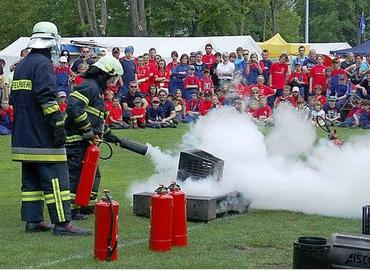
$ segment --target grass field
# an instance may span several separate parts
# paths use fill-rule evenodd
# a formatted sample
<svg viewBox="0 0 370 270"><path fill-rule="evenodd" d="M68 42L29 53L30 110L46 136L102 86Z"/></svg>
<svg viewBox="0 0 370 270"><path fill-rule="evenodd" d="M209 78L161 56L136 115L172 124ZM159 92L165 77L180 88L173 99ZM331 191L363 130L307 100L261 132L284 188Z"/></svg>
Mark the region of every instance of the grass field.
<svg viewBox="0 0 370 270"><path fill-rule="evenodd" d="M119 259L114 262L104 263L93 260L93 237L55 237L50 233L25 234L24 225L20 220L20 163L11 162L10 147L10 137L0 137L0 190L1 194L0 215L0 268L7 268L290 268L292 261L293 241L300 236L318 236L327 238L332 232L351 233L361 233L361 220L336 218L283 211L263 211L251 210L248 214L227 216L207 223L188 223L189 248L176 248L167 253L156 253L148 251L148 239L149 219L133 216L131 204L125 197L128 186L139 179L146 179L154 173L154 169L148 157L144 157L116 148L112 159L101 163L102 177L101 190L107 186L121 206L119 220ZM142 142L149 142L163 149L174 149L188 128L182 124L178 129L146 130L129 130L115 133ZM342 138L347 138L353 134L360 134L367 131L361 130L339 129ZM93 229L94 217L86 221L77 221L76 224ZM325 136L319 130L319 136Z"/></svg>

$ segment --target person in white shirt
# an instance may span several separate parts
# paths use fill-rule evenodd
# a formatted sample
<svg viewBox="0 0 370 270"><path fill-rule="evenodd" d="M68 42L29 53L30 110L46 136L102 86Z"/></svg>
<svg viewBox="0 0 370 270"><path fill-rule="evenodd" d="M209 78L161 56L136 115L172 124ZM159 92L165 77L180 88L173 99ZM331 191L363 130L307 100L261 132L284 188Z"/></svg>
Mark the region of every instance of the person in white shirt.
<svg viewBox="0 0 370 270"><path fill-rule="evenodd" d="M232 81L234 72L235 72L235 64L230 62L229 59L229 54L228 52L224 52L222 55L222 63L220 63L217 65L216 72L217 75L219 80L219 84L222 89L223 85Z"/></svg>

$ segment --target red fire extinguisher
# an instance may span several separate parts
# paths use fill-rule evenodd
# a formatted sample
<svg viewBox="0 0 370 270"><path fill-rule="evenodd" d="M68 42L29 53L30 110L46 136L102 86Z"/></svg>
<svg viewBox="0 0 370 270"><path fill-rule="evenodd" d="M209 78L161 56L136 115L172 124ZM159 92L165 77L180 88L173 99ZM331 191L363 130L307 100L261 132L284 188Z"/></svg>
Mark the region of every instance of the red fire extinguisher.
<svg viewBox="0 0 370 270"><path fill-rule="evenodd" d="M173 209L172 240L172 246L187 246L187 225L186 202L186 197L185 193L181 189L180 187L174 180L168 188L170 190L169 195L173 196Z"/></svg>
<svg viewBox="0 0 370 270"><path fill-rule="evenodd" d="M75 201L74 203L81 206L86 207L89 205L90 197L95 177L98 165L99 158L100 152L99 147L93 143L86 148L85 154L81 171L79 183L77 189Z"/></svg>
<svg viewBox="0 0 370 270"><path fill-rule="evenodd" d="M164 185L160 185L155 194L151 198L150 226L150 232L149 249L155 251L167 251L171 249L172 245L172 218L173 198L168 193L167 189Z"/></svg>
<svg viewBox="0 0 370 270"><path fill-rule="evenodd" d="M104 190L104 197L95 204L95 241L94 254L95 258L99 260L112 261L116 260L118 252L117 246L118 232L118 221L119 203L113 200L110 195L108 190Z"/></svg>

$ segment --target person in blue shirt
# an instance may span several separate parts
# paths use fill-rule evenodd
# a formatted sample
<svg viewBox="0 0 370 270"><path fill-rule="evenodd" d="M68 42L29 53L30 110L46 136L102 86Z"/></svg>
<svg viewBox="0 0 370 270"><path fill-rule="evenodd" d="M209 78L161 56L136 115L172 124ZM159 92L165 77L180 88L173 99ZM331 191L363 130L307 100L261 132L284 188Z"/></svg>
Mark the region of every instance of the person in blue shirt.
<svg viewBox="0 0 370 270"><path fill-rule="evenodd" d="M207 67L208 66L203 63L202 58L203 56L201 51L199 51L196 53L196 57L194 65L195 69L195 76L199 79L201 79L203 76L204 72Z"/></svg>
<svg viewBox="0 0 370 270"><path fill-rule="evenodd" d="M237 58L235 59L234 64L237 65L241 62L244 61L243 55L244 51L242 47L238 47L236 50L236 52Z"/></svg>
<svg viewBox="0 0 370 270"><path fill-rule="evenodd" d="M316 65L316 51L313 49L312 48L309 52L308 57L307 59L303 61L303 68L304 72L309 73L312 67Z"/></svg>
<svg viewBox="0 0 370 270"><path fill-rule="evenodd" d="M247 76L248 80L248 85L252 85L257 83L257 78L258 76L263 74L264 65L260 62L258 62L258 57L256 53L252 53L250 57L250 60L247 66L246 71Z"/></svg>
<svg viewBox="0 0 370 270"><path fill-rule="evenodd" d="M118 96L121 103L122 101L122 97L126 95L129 89L129 83L133 81L137 81L137 76L136 67L134 61L131 59L133 55L134 49L132 46L129 46L124 49L125 55L120 61L121 64L124 72L122 76L122 83L123 83L119 91Z"/></svg>
<svg viewBox="0 0 370 270"><path fill-rule="evenodd" d="M263 74L265 81L265 83L263 84L267 85L269 80L270 72L270 68L273 63L269 58L269 51L266 49L265 48L262 52L262 60L260 60L260 63L262 63L264 68L263 69Z"/></svg>
<svg viewBox="0 0 370 270"><path fill-rule="evenodd" d="M246 71L247 66L249 61L249 52L248 50L244 50L243 53L243 58L244 60L240 62L236 65L235 66L235 71L237 72L239 71L242 75L242 83L245 85L249 84L248 83L248 77Z"/></svg>
<svg viewBox="0 0 370 270"><path fill-rule="evenodd" d="M160 101L158 97L154 97L152 100L152 106L148 107L146 113L147 120L146 125L147 127L154 128L161 128L168 127L170 126L166 123L163 123L162 121L165 117L164 118L164 113L162 107L160 107Z"/></svg>
<svg viewBox="0 0 370 270"><path fill-rule="evenodd" d="M292 62L292 68L293 68L297 65L295 64L300 64L302 67L304 62L307 58L305 55L305 48L302 44L300 47L299 45L298 52L299 54L298 55Z"/></svg>
<svg viewBox="0 0 370 270"><path fill-rule="evenodd" d="M171 92L168 94L173 95L174 95L174 91L177 89L182 89L180 90L184 91L184 80L188 73L188 60L189 58L187 54L182 54L180 58L180 64L175 67L172 71L171 73L171 77L173 81L173 87L171 87L172 93Z"/></svg>

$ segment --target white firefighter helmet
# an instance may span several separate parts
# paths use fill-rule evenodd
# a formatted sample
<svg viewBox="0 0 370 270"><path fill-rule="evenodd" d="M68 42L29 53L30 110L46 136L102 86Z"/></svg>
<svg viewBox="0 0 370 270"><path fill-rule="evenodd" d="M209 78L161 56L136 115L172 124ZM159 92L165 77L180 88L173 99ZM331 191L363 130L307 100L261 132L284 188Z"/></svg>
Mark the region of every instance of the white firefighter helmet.
<svg viewBox="0 0 370 270"><path fill-rule="evenodd" d="M102 56L104 57L100 58L96 63L92 64L108 74L112 76L119 76L123 75L123 69L121 63L115 58L111 56Z"/></svg>
<svg viewBox="0 0 370 270"><path fill-rule="evenodd" d="M60 37L58 34L58 30L55 24L50 22L39 22L34 25L32 34L30 42L28 46L29 48L42 49L47 48L51 48L57 46L58 46L58 42L60 42Z"/></svg>

